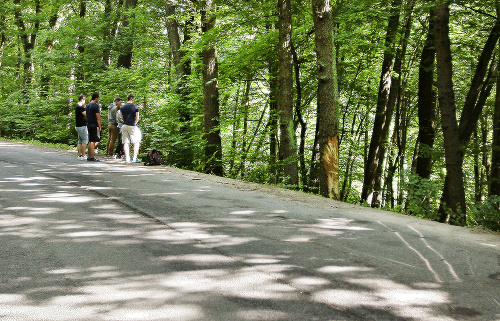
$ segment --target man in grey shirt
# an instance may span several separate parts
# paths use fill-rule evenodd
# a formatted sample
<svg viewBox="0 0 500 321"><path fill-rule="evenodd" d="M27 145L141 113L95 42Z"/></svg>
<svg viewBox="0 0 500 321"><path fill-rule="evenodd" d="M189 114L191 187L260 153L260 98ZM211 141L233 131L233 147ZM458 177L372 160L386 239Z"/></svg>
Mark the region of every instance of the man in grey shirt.
<svg viewBox="0 0 500 321"><path fill-rule="evenodd" d="M117 106L121 100L121 98L120 97L116 97L113 103L108 106L108 128L109 132L107 146L106 155L108 156L112 156L113 154L115 142L118 136L117 123L116 118Z"/></svg>

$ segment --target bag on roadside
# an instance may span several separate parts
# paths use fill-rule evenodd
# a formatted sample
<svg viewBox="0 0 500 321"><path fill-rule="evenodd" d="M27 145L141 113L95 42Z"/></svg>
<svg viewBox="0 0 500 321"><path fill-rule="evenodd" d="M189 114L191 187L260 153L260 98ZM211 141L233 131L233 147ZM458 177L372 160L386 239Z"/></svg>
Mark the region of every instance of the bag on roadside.
<svg viewBox="0 0 500 321"><path fill-rule="evenodd" d="M163 160L162 153L159 151L155 149L153 149L149 151L147 155L147 159L144 165L148 166L159 165L163 165Z"/></svg>

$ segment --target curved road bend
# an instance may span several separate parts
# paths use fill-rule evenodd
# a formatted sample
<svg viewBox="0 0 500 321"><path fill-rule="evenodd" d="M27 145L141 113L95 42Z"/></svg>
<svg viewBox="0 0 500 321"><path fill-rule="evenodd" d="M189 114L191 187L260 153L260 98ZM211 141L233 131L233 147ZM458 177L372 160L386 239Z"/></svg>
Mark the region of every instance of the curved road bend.
<svg viewBox="0 0 500 321"><path fill-rule="evenodd" d="M77 161L76 153L0 141L0 320L173 320L180 321L203 320L306 320L500 320L500 235L445 225L387 212L340 203L310 195L165 167L146 167L138 164L128 165L112 160L95 163Z"/></svg>

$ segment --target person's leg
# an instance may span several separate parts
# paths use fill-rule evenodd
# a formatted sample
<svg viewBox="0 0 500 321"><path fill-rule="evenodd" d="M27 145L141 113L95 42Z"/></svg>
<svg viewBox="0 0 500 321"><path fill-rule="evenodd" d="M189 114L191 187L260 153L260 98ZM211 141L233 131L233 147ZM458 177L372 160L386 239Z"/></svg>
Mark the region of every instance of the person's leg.
<svg viewBox="0 0 500 321"><path fill-rule="evenodd" d="M118 134L117 127L114 125L109 124L108 126L109 134L108 140L107 147L106 155L112 155L113 153L115 142Z"/></svg>
<svg viewBox="0 0 500 321"><path fill-rule="evenodd" d="M98 127L93 127L88 129L89 137L88 152L88 156L87 160L91 161L95 160L95 150L98 143L100 139Z"/></svg>
<svg viewBox="0 0 500 321"><path fill-rule="evenodd" d="M85 148L84 150L83 145L82 143L78 143L77 145L78 155L79 157L83 157L85 154Z"/></svg>
<svg viewBox="0 0 500 321"><path fill-rule="evenodd" d="M95 146L95 142L89 142L88 147L88 158L92 159L93 157L94 159Z"/></svg>
<svg viewBox="0 0 500 321"><path fill-rule="evenodd" d="M137 159L138 154L140 147L140 143L135 143L134 145L133 156L133 160L136 161Z"/></svg>
<svg viewBox="0 0 500 321"><path fill-rule="evenodd" d="M126 162L130 162L129 145L129 143L123 143L123 147L125 158L125 160Z"/></svg>
<svg viewBox="0 0 500 321"><path fill-rule="evenodd" d="M123 149L122 138L122 134L120 129L118 129L118 139L117 146L114 153L116 156L120 156L123 155Z"/></svg>
<svg viewBox="0 0 500 321"><path fill-rule="evenodd" d="M125 156L125 160L126 162L130 162L130 134L131 126L123 125L122 130L122 137L123 149L123 153Z"/></svg>
<svg viewBox="0 0 500 321"><path fill-rule="evenodd" d="M86 148L88 141L88 131L86 126L82 126L84 127L75 127L78 133L78 139L77 146L78 156L80 157L84 157L86 153Z"/></svg>
<svg viewBox="0 0 500 321"><path fill-rule="evenodd" d="M131 140L134 145L133 156L133 162L138 162L138 153L140 148L140 144L142 140L142 133L138 126L133 126L132 134L131 136Z"/></svg>

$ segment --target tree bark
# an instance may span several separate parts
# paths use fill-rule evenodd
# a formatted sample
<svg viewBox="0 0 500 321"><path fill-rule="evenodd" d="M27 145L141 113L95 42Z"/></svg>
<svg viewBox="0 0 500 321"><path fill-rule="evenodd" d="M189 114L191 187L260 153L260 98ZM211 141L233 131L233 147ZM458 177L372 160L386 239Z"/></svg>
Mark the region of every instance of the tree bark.
<svg viewBox="0 0 500 321"><path fill-rule="evenodd" d="M272 184L277 184L278 180L278 167L277 163L278 155L278 118L279 120L278 111L279 90L278 75L278 62L276 59L270 58L268 62L269 70L269 107L269 152L270 182Z"/></svg>
<svg viewBox="0 0 500 321"><path fill-rule="evenodd" d="M174 84L175 92L178 96L177 108L180 124L179 132L182 143L175 146L173 152L174 164L181 168L192 169L194 160L194 154L192 146L192 141L191 122L192 118L189 109L189 93L186 87L188 77L190 73L190 64L184 62L185 53L181 47L182 45L179 33L179 24L175 16L176 8L172 1L168 0L165 6L167 19L166 27L173 61L175 70L175 77Z"/></svg>
<svg viewBox="0 0 500 321"><path fill-rule="evenodd" d="M299 124L300 126L300 136L299 140L300 142L298 150L299 162L299 170L302 188L303 189L307 190L307 173L305 161L305 143L306 139L307 123L304 121L302 113L302 86L300 78L300 68L301 62L298 57L296 50L292 42L292 53L294 73L296 93L295 104L295 112L296 118L294 126L295 132Z"/></svg>
<svg viewBox="0 0 500 321"><path fill-rule="evenodd" d="M278 0L279 26L279 70L278 74L279 94L278 106L280 135L279 158L283 165L284 184L294 186L298 186L297 146L294 127L293 116L293 74L291 45L292 39L292 25L291 0Z"/></svg>
<svg viewBox="0 0 500 321"><path fill-rule="evenodd" d="M395 54L395 45L399 24L401 0L393 0L392 7L393 12L389 19L385 44L386 49L384 55L380 80L376 112L371 140L367 159L364 172L364 179L361 197L361 200L369 203L374 207L378 207L380 203L380 184L382 173L382 168L384 160L389 130L394 109L394 100L396 96L391 94L391 87Z"/></svg>
<svg viewBox="0 0 500 321"><path fill-rule="evenodd" d="M489 64L491 60L499 38L500 38L500 16L494 25L479 57L474 76L467 96L465 102L460 119L459 129L460 140L464 146L470 141L472 133L476 130L478 121L481 115L484 104L477 103L477 102L482 90L487 82L484 81L487 74Z"/></svg>
<svg viewBox="0 0 500 321"><path fill-rule="evenodd" d="M21 10L23 7L20 0L14 0L14 13L15 23L19 30L19 36L23 49L23 54L22 61L24 76L23 87L24 87L32 82L32 52L31 52L34 48L40 24L38 18L34 21L33 26L28 29L25 24L25 22L23 19ZM41 8L40 5L40 0L35 0L35 14L37 17L40 13ZM24 99L28 99L25 96Z"/></svg>
<svg viewBox="0 0 500 321"><path fill-rule="evenodd" d="M500 77L497 77L496 84L496 95L495 100L493 122L492 126L493 130L492 148L491 163L491 170L489 182L489 196L500 196ZM498 59L497 64L497 70L500 70L500 59ZM499 47L499 53L500 51L500 45Z"/></svg>
<svg viewBox="0 0 500 321"><path fill-rule="evenodd" d="M47 70L51 67L48 67L46 62L42 62L40 67L42 71L41 74L40 80L41 96L45 98L49 97L50 88L50 84L51 78L49 70ZM55 11L49 20L49 26L52 30L54 28L57 22L58 18L58 8L56 6ZM49 38L45 41L46 54L50 55L52 54L53 44L53 39Z"/></svg>
<svg viewBox="0 0 500 321"><path fill-rule="evenodd" d="M205 172L223 177L222 152L222 144L220 135L219 120L220 115L219 108L218 71L218 66L216 46L212 39L206 45L202 52L203 68L203 95L205 139ZM205 36L208 33L215 27L216 19L216 4L215 0L202 1L202 31Z"/></svg>
<svg viewBox="0 0 500 321"><path fill-rule="evenodd" d="M449 2L439 6L434 12L434 29L437 69L437 77L438 97L442 120L442 126L444 141L446 168L446 180L448 181L443 192L442 202L449 211L442 211L440 217L440 221L452 224L463 225L465 222L466 206L462 167L463 162L463 158L456 115L455 96L453 86L453 81L451 47L449 36Z"/></svg>
<svg viewBox="0 0 500 321"><path fill-rule="evenodd" d="M130 26L130 18L134 17L130 14L130 10L134 9L137 4L137 0L124 0L124 14L122 18L122 23L121 34L119 38L121 45L122 50L121 51L118 58L117 67L125 68L130 69L132 65L132 61L134 40L134 35L133 30Z"/></svg>
<svg viewBox="0 0 500 321"><path fill-rule="evenodd" d="M332 9L328 0L312 0L313 19L315 28L315 40L317 60L317 76L318 80L317 107L318 138L319 156L320 163L319 170L319 177L320 195L338 200L340 200L339 164L339 144L338 121L338 92L336 68L336 51L334 46Z"/></svg>
<svg viewBox="0 0 500 321"><path fill-rule="evenodd" d="M418 117L419 125L418 146L416 164L416 174L422 178L429 179L431 174L432 166L432 149L435 141L436 119L436 94L433 89L434 80L435 56L433 25L432 19L430 19L428 32L424 47L422 51L419 68L418 89Z"/></svg>
<svg viewBox="0 0 500 321"><path fill-rule="evenodd" d="M464 106L458 127L458 147L465 148L470 142L472 133L476 130L478 120L482 113L483 108L487 99L492 89L492 84L488 84L489 80L493 75L492 66L490 66L490 71L487 76L488 66L492 58L493 52L500 36L500 19L497 19L484 46L478 61L473 79ZM440 221L444 222L449 221L454 224L465 225L465 212L458 217L458 221L452 222L456 218L450 216L445 209L452 197L448 194L452 189L456 189L452 180L447 173L445 180L443 193L440 208ZM461 149L459 154L460 158L458 162L461 166L463 162L463 152ZM449 63L451 71L451 52L449 55L450 62ZM449 8L447 7L448 15L449 17ZM463 179L462 181L462 189L463 187ZM465 211L465 204L463 210Z"/></svg>

